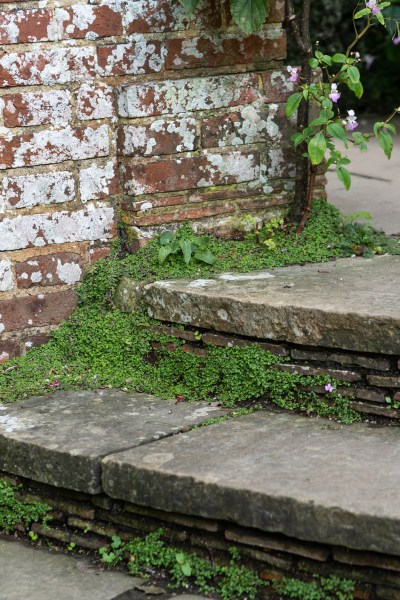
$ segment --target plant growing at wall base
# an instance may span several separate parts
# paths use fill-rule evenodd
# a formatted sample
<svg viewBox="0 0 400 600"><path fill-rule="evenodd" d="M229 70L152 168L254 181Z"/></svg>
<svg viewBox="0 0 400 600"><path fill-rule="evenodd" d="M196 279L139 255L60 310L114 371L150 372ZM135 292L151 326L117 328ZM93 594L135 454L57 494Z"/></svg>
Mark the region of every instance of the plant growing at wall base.
<svg viewBox="0 0 400 600"><path fill-rule="evenodd" d="M33 522L42 521L44 524L52 518L47 514L51 509L50 505L35 501L26 502L18 497L18 489L22 486L12 486L4 479L0 478L0 530L7 532L13 531L16 525L22 522L25 526L29 526Z"/></svg>
<svg viewBox="0 0 400 600"><path fill-rule="evenodd" d="M158 254L159 263L162 264L171 255L181 256L186 264L190 263L192 259L211 265L215 264L216 258L209 248L210 238L207 236L194 236L192 231L182 227L178 234L172 231L164 231L159 237L159 242L160 246Z"/></svg>

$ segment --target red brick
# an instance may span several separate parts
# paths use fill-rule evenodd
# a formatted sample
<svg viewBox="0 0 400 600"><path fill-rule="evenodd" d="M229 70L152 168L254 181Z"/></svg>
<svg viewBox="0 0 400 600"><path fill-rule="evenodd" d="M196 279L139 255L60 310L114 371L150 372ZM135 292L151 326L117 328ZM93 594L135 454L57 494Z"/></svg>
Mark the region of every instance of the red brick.
<svg viewBox="0 0 400 600"><path fill-rule="evenodd" d="M147 156L170 154L195 150L197 148L196 119L189 118L171 121L163 120L154 121L150 124L138 125L125 125L119 128L118 132L117 153L126 156L134 156L138 155Z"/></svg>
<svg viewBox="0 0 400 600"><path fill-rule="evenodd" d="M64 129L37 131L33 133L11 136L0 140L0 169L58 163L69 160L79 160L96 157L108 156L109 145L108 128L105 124L101 126L73 129L69 127Z"/></svg>
<svg viewBox="0 0 400 600"><path fill-rule="evenodd" d="M189 29L216 29L222 27L221 10L220 2L217 0L209 0L203 2L203 6L196 10L194 15L191 17L188 12L178 3L174 4L167 0L149 0L145 2L133 2L128 4L125 12L124 21L128 34L147 33L182 30Z"/></svg>
<svg viewBox="0 0 400 600"><path fill-rule="evenodd" d="M116 44L108 46L101 46L97 48L99 71L100 75L105 76L114 76L140 74L159 72L163 68L164 62L162 44L158 41L141 41L136 43L120 44Z"/></svg>
<svg viewBox="0 0 400 600"><path fill-rule="evenodd" d="M70 92L62 90L53 91L35 92L29 92L21 94L9 94L2 97L5 104L3 112L4 116L4 125L7 127L26 126L41 125L51 123L55 125L66 124L71 120Z"/></svg>
<svg viewBox="0 0 400 600"><path fill-rule="evenodd" d="M258 88L259 78L257 74L238 74L188 79L173 80L166 82L154 82L117 87L118 108L119 116L135 118L169 113L174 114L203 110L213 110L225 107L231 107L250 103L260 99L260 93Z"/></svg>
<svg viewBox="0 0 400 600"><path fill-rule="evenodd" d="M101 259L105 258L110 254L111 248L109 247L100 247L98 248L91 248L89 251L89 260L92 264L93 263Z"/></svg>
<svg viewBox="0 0 400 600"><path fill-rule="evenodd" d="M180 222L193 219L203 218L232 213L236 211L234 203L227 202L221 203L216 202L205 206L200 205L195 208L188 206L181 207L177 210L171 211L140 215L136 214L132 216L128 214L124 217L128 223L136 226L159 225L175 222Z"/></svg>
<svg viewBox="0 0 400 600"><path fill-rule="evenodd" d="M354 401L350 401L350 405L353 410L360 413L365 414L371 414L394 419L400 419L400 411L391 408L386 406L381 406L377 404L372 404L365 402Z"/></svg>
<svg viewBox="0 0 400 600"><path fill-rule="evenodd" d="M0 15L0 44L5 45L9 44L24 43L44 41L50 41L55 39L55 33L52 24L53 15L51 11L43 9L29 9L27 10L20 10L8 12L2 12Z"/></svg>
<svg viewBox="0 0 400 600"><path fill-rule="evenodd" d="M368 375L367 378L369 384L373 386L392 388L390 387L400 388L400 376L394 377L378 376L372 375Z"/></svg>
<svg viewBox="0 0 400 600"><path fill-rule="evenodd" d="M28 288L36 286L50 286L60 284L73 284L81 280L83 273L82 257L76 253L58 253L48 255L31 257L31 259L17 263L15 267L17 279L17 284L19 288Z"/></svg>
<svg viewBox="0 0 400 600"><path fill-rule="evenodd" d="M90 79L95 75L95 50L91 48L60 48L48 50L2 54L0 58L0 87L9 87L23 85L44 85L61 84Z"/></svg>
<svg viewBox="0 0 400 600"><path fill-rule="evenodd" d="M394 394L393 401L396 402L400 402L400 391Z"/></svg>
<svg viewBox="0 0 400 600"><path fill-rule="evenodd" d="M14 339L0 342L0 364L16 356L20 355L20 344L19 340Z"/></svg>
<svg viewBox="0 0 400 600"><path fill-rule="evenodd" d="M47 325L54 325L69 317L76 305L76 296L74 290L70 289L65 291L48 294L43 294L32 296L18 297L0 302L1 323L4 327L4 332L12 331Z"/></svg>
<svg viewBox="0 0 400 600"><path fill-rule="evenodd" d="M91 200L97 200L118 194L119 190L119 175L117 165L112 159L102 166L94 163L89 167L80 171L79 176L81 200L84 202Z"/></svg>
<svg viewBox="0 0 400 600"><path fill-rule="evenodd" d="M124 184L125 190L128 194L135 195L150 193L180 190L219 185L228 185L257 179L259 175L259 157L257 153L245 153L233 152L227 155L219 154L214 154L143 164L129 164L125 166Z"/></svg>
<svg viewBox="0 0 400 600"><path fill-rule="evenodd" d="M25 337L24 346L24 351L25 353L31 349L31 348L40 346L48 342L51 336L52 335L48 334L43 333L41 334L36 334L29 336Z"/></svg>
<svg viewBox="0 0 400 600"><path fill-rule="evenodd" d="M201 358L206 358L210 355L209 354L208 350L191 345L192 344L185 343L182 348L182 351L188 354Z"/></svg>
<svg viewBox="0 0 400 600"><path fill-rule="evenodd" d="M122 17L115 4L116 11L105 5L99 6L88 4L76 4L71 7L63 9L58 9L56 13L60 26L60 39L79 39L83 38L90 39L120 35L123 33L122 24Z"/></svg>
<svg viewBox="0 0 400 600"><path fill-rule="evenodd" d="M360 381L363 377L358 373L349 371L321 368L319 368L288 364L282 364L271 367L275 369L301 375L314 377L320 375L326 375L341 381L354 382Z"/></svg>
<svg viewBox="0 0 400 600"><path fill-rule="evenodd" d="M264 64L268 61L281 60L286 56L286 40L283 30L281 37L267 37L271 34L267 29L249 36L243 37L237 33L221 33L206 37L178 38L168 39L166 43L167 52L166 69L180 69L200 67L214 67L247 64Z"/></svg>
<svg viewBox="0 0 400 600"><path fill-rule="evenodd" d="M267 103L285 102L290 95L296 91L296 85L289 81L289 74L285 69L283 70L267 71L262 75L265 99Z"/></svg>
<svg viewBox="0 0 400 600"><path fill-rule="evenodd" d="M110 118L114 116L113 97L113 90L111 86L98 82L94 84L83 84L78 91L77 96L77 118L81 120L96 119L96 120Z"/></svg>
<svg viewBox="0 0 400 600"><path fill-rule="evenodd" d="M213 147L235 146L244 144L263 143L273 140L280 140L284 133L288 132L287 119L284 115L284 109L283 105L274 105L270 106L266 105L262 108L257 107L253 105L246 105L237 110L230 111L229 114L203 119L201 123L202 136L201 137L201 143L204 148Z"/></svg>
<svg viewBox="0 0 400 600"><path fill-rule="evenodd" d="M12 177L3 177L1 184L1 192L6 202L6 206L13 208L27 208L42 204L53 204L67 202L73 200L75 196L75 184L74 179L71 173L64 171L34 174Z"/></svg>

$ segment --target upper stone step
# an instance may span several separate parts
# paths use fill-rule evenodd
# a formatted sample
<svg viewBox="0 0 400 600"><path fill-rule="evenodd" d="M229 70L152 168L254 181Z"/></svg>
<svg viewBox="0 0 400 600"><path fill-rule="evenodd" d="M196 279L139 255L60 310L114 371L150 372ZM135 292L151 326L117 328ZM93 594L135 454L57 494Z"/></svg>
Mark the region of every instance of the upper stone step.
<svg viewBox="0 0 400 600"><path fill-rule="evenodd" d="M291 342L305 345L340 348L346 350L400 355L400 256L383 256L370 259L358 258L341 259L334 262L293 266L243 274L226 273L209 279L165 281L151 283L140 289L131 284L131 291L139 293L147 306L150 315L161 320L259 338ZM129 310L128 294L129 281L121 284L117 297L122 310Z"/></svg>

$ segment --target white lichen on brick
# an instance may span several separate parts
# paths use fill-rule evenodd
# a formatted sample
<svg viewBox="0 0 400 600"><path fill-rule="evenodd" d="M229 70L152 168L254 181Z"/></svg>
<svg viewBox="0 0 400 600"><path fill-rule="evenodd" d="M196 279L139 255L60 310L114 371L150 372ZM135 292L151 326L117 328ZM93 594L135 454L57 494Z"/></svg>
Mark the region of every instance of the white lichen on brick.
<svg viewBox="0 0 400 600"><path fill-rule="evenodd" d="M207 154L208 165L203 169L199 169L205 171L210 175L201 179L197 184L200 187L204 187L214 185L214 176L227 178L229 179L233 178L238 183L258 179L260 171L259 166L254 163L254 157L252 154L244 155L238 152L233 152L228 154Z"/></svg>
<svg viewBox="0 0 400 600"><path fill-rule="evenodd" d="M154 114L177 114L191 111L216 109L229 106L238 102L243 96L243 90L252 86L254 79L250 74L231 75L166 81L158 83L142 83L120 88L118 96L118 107L119 115L123 117L142 117ZM143 102L149 94L156 99L157 104Z"/></svg>
<svg viewBox="0 0 400 600"><path fill-rule="evenodd" d="M94 5L86 4L74 4L69 9L72 13L72 20L70 14L67 10L61 9L56 9L56 17L59 23L59 35L62 36L63 28L63 21L71 21L66 28L66 32L72 34L74 33L76 29L80 31L84 31L90 27L94 22L96 17Z"/></svg>
<svg viewBox="0 0 400 600"><path fill-rule="evenodd" d="M14 286L14 280L11 261L7 259L0 259L0 292L11 290Z"/></svg>
<svg viewBox="0 0 400 600"><path fill-rule="evenodd" d="M7 208L27 208L42 204L44 205L62 203L72 201L75 196L75 183L72 174L65 171L40 174L35 174L23 176L9 177L4 177L2 181L1 192L2 196L7 204Z"/></svg>
<svg viewBox="0 0 400 600"><path fill-rule="evenodd" d="M86 80L93 77L95 61L95 49L90 47L80 47L78 48L60 48L48 50L40 50L27 52L3 54L0 59L0 68L7 74L7 78L0 79L0 85L4 86L9 85L10 77L15 81L14 85L54 85Z"/></svg>
<svg viewBox="0 0 400 600"><path fill-rule="evenodd" d="M116 174L116 166L112 160L101 166L94 163L89 167L80 171L79 179L80 181L80 193L82 202L99 198L109 195L109 187Z"/></svg>
<svg viewBox="0 0 400 600"><path fill-rule="evenodd" d="M189 119L181 119L177 121L168 121L160 119L152 122L150 126L124 126L124 142L123 153L127 155L135 154L138 151L145 155L150 155L159 153L164 154L163 147L164 136L168 134L175 134L181 140L175 147L175 152L191 151L195 149L196 135L196 123L195 119L187 118ZM150 135L152 132L162 134L158 148L156 139Z"/></svg>
<svg viewBox="0 0 400 600"><path fill-rule="evenodd" d="M82 274L82 270L79 264L75 262L68 262L62 263L61 259L57 259L56 273L61 281L66 284L73 284L79 281Z"/></svg>
<svg viewBox="0 0 400 600"><path fill-rule="evenodd" d="M134 41L124 44L119 44L114 47L107 58L107 64L103 67L99 67L100 74L104 76L110 76L114 74L115 65L123 64L124 74L143 74L147 72L146 63L151 71L158 72L163 68L165 59L166 51L163 46L159 53L155 44L147 40L140 34L135 34Z"/></svg>
<svg viewBox="0 0 400 600"><path fill-rule="evenodd" d="M77 95L77 116L79 120L96 119L100 119L111 118L114 114L112 95L112 87L105 84L89 84L85 83L80 88Z"/></svg>
<svg viewBox="0 0 400 600"><path fill-rule="evenodd" d="M51 122L54 125L67 125L71 119L71 93L65 90L51 90L53 91L35 92L28 92L23 95L23 99L27 106L28 110L24 112L14 106L12 99L5 99L5 108L11 113L17 113L18 120L20 125L39 125Z"/></svg>
<svg viewBox="0 0 400 600"><path fill-rule="evenodd" d="M0 251L20 249L31 246L40 247L49 244L58 244L81 241L110 239L112 235L114 210L103 204L96 205L90 204L84 209L73 212L64 211L47 214L22 215L14 218L5 218L0 223Z"/></svg>
<svg viewBox="0 0 400 600"><path fill-rule="evenodd" d="M81 160L94 157L107 155L109 151L109 144L108 129L107 125L103 125L95 128L88 127L82 130L75 130L70 127L62 129L35 131L29 139L21 142L19 146L15 150L13 158L12 167L31 166L45 164L59 163L68 160ZM0 164L0 168L7 168L8 165ZM0 149L2 146L2 141L0 138Z"/></svg>

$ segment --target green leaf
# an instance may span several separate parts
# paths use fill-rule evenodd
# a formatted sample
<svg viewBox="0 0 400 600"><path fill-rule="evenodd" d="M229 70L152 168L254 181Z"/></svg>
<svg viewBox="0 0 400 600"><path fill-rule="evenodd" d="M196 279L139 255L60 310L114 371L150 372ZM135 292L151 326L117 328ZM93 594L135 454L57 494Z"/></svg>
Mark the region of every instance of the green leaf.
<svg viewBox="0 0 400 600"><path fill-rule="evenodd" d="M269 11L269 3L265 0L230 0L230 7L233 18L236 23L245 33L249 34L259 29L266 19Z"/></svg>
<svg viewBox="0 0 400 600"><path fill-rule="evenodd" d="M190 14L193 14L199 3L199 0L180 0L181 3L186 9Z"/></svg>
<svg viewBox="0 0 400 600"><path fill-rule="evenodd" d="M158 257L159 263L162 264L163 264L167 257L171 254L172 250L171 246L161 246L159 250Z"/></svg>
<svg viewBox="0 0 400 600"><path fill-rule="evenodd" d="M315 127L321 125L323 125L327 123L327 118L323 115L321 115L321 116L313 120L309 125L311 127Z"/></svg>
<svg viewBox="0 0 400 600"><path fill-rule="evenodd" d="M390 133L386 132L388 131L381 130L378 135L378 140L380 145L388 159L392 158L391 157L392 152L393 148L393 139Z"/></svg>
<svg viewBox="0 0 400 600"><path fill-rule="evenodd" d="M285 108L285 113L287 117L291 117L297 110L302 99L303 95L301 92L299 92L292 94L288 99Z"/></svg>
<svg viewBox="0 0 400 600"><path fill-rule="evenodd" d="M336 172L339 179L344 185L346 190L349 190L351 185L351 176L349 171L345 168L341 166L336 167Z"/></svg>
<svg viewBox="0 0 400 600"><path fill-rule="evenodd" d="M353 83L349 78L346 82L350 90L353 91L357 98L361 98L363 94L364 91L363 86L361 82Z"/></svg>
<svg viewBox="0 0 400 600"><path fill-rule="evenodd" d="M323 55L321 61L329 66L331 66L333 64L331 56L327 55Z"/></svg>
<svg viewBox="0 0 400 600"><path fill-rule="evenodd" d="M207 264L213 265L216 261L217 260L210 250L206 250L204 251L199 251L195 253L194 257L198 260L206 263Z"/></svg>
<svg viewBox="0 0 400 600"><path fill-rule="evenodd" d="M160 235L159 242L161 246L165 245L171 242L175 239L176 236L174 232L170 231L165 231Z"/></svg>
<svg viewBox="0 0 400 600"><path fill-rule="evenodd" d="M185 555L182 553L178 553L175 555L176 561L177 563L181 565L185 563Z"/></svg>
<svg viewBox="0 0 400 600"><path fill-rule="evenodd" d="M332 109L333 105L332 101L330 99L326 98L325 97L322 101L322 107L325 109Z"/></svg>
<svg viewBox="0 0 400 600"><path fill-rule="evenodd" d="M315 165L320 164L324 158L325 153L327 148L326 140L322 132L318 132L308 143L308 153L312 164Z"/></svg>
<svg viewBox="0 0 400 600"><path fill-rule="evenodd" d="M395 136L396 134L396 127L392 124L386 123L384 126L384 128L390 130Z"/></svg>
<svg viewBox="0 0 400 600"><path fill-rule="evenodd" d="M305 139L303 134L299 132L298 132L291 136L291 139L293 142L296 149L304 140Z"/></svg>
<svg viewBox="0 0 400 600"><path fill-rule="evenodd" d="M337 53L332 56L332 58L333 62L338 63L345 63L346 61L346 57L344 54L340 53Z"/></svg>
<svg viewBox="0 0 400 600"><path fill-rule="evenodd" d="M379 137L378 136L380 131L385 124L384 122L376 122L374 125L373 129L375 136Z"/></svg>
<svg viewBox="0 0 400 600"><path fill-rule="evenodd" d="M338 139L344 143L346 148L348 148L347 138L346 133L343 127L338 123L330 123L327 127L327 132L333 137L337 139Z"/></svg>
<svg viewBox="0 0 400 600"><path fill-rule="evenodd" d="M371 13L371 11L369 8L365 8L359 11L354 15L354 19L359 19Z"/></svg>
<svg viewBox="0 0 400 600"><path fill-rule="evenodd" d="M322 59L323 55L323 53L317 50L315 53L315 55L319 60Z"/></svg>
<svg viewBox="0 0 400 600"><path fill-rule="evenodd" d="M313 69L317 68L319 64L319 60L316 58L312 58L310 59L309 60L309 64L312 69Z"/></svg>
<svg viewBox="0 0 400 600"><path fill-rule="evenodd" d="M192 242L188 240L181 240L180 242L180 246L183 254L184 260L186 264L189 264L191 259L192 253Z"/></svg>
<svg viewBox="0 0 400 600"><path fill-rule="evenodd" d="M183 573L186 577L190 577L192 573L192 571L191 567L189 563L186 563L182 565L181 564L181 568Z"/></svg>
<svg viewBox="0 0 400 600"><path fill-rule="evenodd" d="M379 12L375 15L377 19L381 25L385 26L385 21L383 16L381 12Z"/></svg>
<svg viewBox="0 0 400 600"><path fill-rule="evenodd" d="M360 73L358 68L354 66L350 66L347 71L347 73L351 82L354 84L356 84L360 82Z"/></svg>

